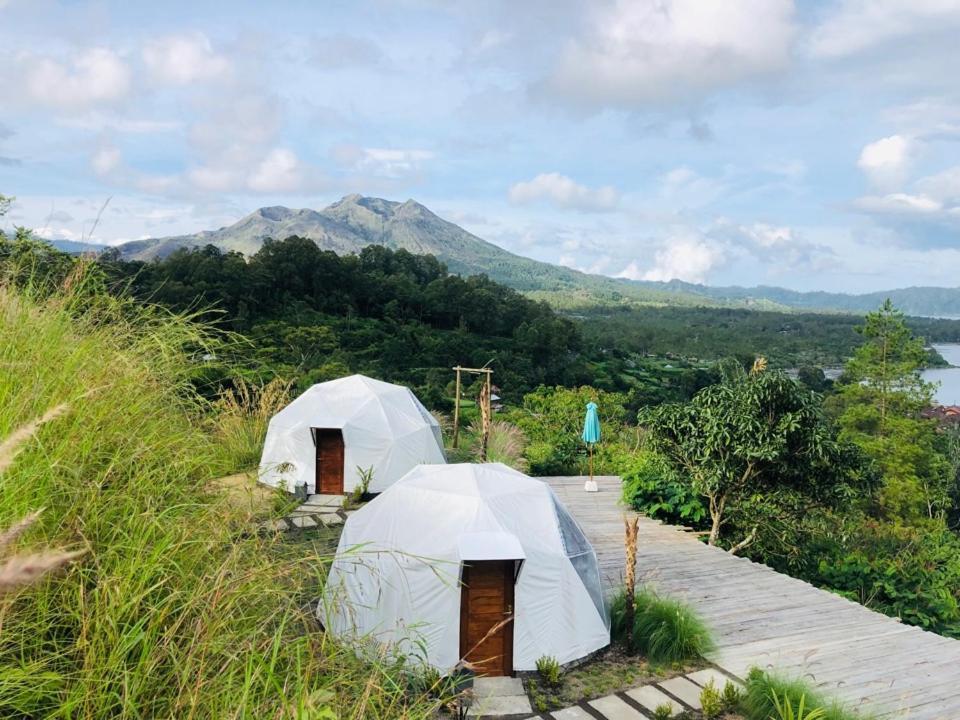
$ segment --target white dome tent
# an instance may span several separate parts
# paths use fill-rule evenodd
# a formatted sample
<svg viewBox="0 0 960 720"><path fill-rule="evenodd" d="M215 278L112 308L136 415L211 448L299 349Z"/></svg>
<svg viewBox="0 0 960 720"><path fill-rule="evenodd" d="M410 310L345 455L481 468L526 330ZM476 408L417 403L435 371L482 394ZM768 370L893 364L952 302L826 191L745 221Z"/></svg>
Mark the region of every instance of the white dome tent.
<svg viewBox="0 0 960 720"><path fill-rule="evenodd" d="M582 531L547 484L500 464L418 466L347 520L317 615L330 631L347 640L390 644L396 652L419 658L443 673L451 672L462 658L478 665L483 674L504 675L535 669L537 659L547 654L566 665L610 644L609 616L604 603L596 554ZM495 624L512 615L513 621L496 631Z"/></svg>
<svg viewBox="0 0 960 720"><path fill-rule="evenodd" d="M381 492L419 463L444 463L445 459L439 425L409 388L380 381L361 375L355 375L313 385L273 417L269 424L259 470L260 482L292 491L305 484L308 493L339 494L353 490L361 483L361 471L373 470L368 492Z"/></svg>

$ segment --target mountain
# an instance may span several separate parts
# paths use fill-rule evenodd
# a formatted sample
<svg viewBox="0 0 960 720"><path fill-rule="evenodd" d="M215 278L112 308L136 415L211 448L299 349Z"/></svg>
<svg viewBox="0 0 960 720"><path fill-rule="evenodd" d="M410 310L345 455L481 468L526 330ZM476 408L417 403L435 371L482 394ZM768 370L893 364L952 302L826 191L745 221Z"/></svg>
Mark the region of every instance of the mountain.
<svg viewBox="0 0 960 720"><path fill-rule="evenodd" d="M59 239L48 239L47 242L59 250L66 253L75 254L98 253L107 248L107 246L101 244Z"/></svg>
<svg viewBox="0 0 960 720"><path fill-rule="evenodd" d="M625 298L639 302L660 302L674 304L725 304L722 300L698 297L676 290L663 290L605 276L593 275L515 255L439 217L424 206L412 200L398 202L357 195L349 195L322 210L292 209L280 206L260 208L232 225L189 235L133 241L117 246L122 258L133 260L149 260L165 257L180 248L213 245L225 251L238 251L247 255L255 253L268 238L281 239L294 235L312 239L319 247L342 254L359 252L365 245L378 244L419 254L432 254L447 265L451 272L462 274L486 274L493 279L522 291L536 291L589 301L618 302Z"/></svg>
<svg viewBox="0 0 960 720"><path fill-rule="evenodd" d="M515 255L441 218L414 200L399 202L353 194L345 197L322 210L295 209L279 206L260 208L229 227L187 235L134 241L118 246L122 258L136 260L163 258L180 248L213 245L225 251L238 251L251 256L268 238L281 239L294 235L313 239L319 247L342 254L354 253L371 244L436 256L455 274L485 274L498 281L567 309L600 304L660 304L664 305L748 307L754 309L796 309L861 313L876 308L886 297L910 315L960 318L960 288L914 287L860 295L820 292L802 292L776 287L713 287L679 281L661 282L633 281L589 274Z"/></svg>

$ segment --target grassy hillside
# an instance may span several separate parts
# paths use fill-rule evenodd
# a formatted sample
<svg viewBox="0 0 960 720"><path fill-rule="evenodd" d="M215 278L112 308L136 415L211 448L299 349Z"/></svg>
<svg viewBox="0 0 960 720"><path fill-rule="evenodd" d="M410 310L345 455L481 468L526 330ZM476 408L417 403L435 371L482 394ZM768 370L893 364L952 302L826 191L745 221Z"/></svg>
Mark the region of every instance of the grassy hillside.
<svg viewBox="0 0 960 720"><path fill-rule="evenodd" d="M68 278L69 290L48 295L0 286L0 441L20 431L18 453L0 481L0 529L33 511L46 508L17 549L52 547L84 550L84 555L61 574L14 594L0 595L0 716L70 718L327 718L426 718L429 704L407 699L393 669L362 663L321 634L302 607L317 595L325 558L284 545L279 538L252 535L250 509L229 500L210 480L230 470L216 444L216 417L190 389L189 379L207 338L203 329L179 317L90 294L81 267ZM30 424L53 409L52 418L31 432Z"/></svg>

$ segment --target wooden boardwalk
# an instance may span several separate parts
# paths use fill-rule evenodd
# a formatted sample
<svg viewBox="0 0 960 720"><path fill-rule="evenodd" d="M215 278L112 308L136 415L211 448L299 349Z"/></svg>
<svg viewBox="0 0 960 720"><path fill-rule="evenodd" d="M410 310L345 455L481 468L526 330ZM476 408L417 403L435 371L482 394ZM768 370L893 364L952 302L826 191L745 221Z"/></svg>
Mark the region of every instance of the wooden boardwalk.
<svg viewBox="0 0 960 720"><path fill-rule="evenodd" d="M682 599L697 610L712 629L719 648L710 659L725 671L742 678L753 665L804 678L856 709L863 709L878 716L908 720L960 720L960 642L908 626L835 595L700 542L695 535L641 516L637 576L640 582L650 584L665 595ZM616 477L598 477L599 493L585 493L581 477L545 478L575 517L596 549L604 582L610 592L621 586L624 571L623 520L626 511L619 505L620 483Z"/></svg>

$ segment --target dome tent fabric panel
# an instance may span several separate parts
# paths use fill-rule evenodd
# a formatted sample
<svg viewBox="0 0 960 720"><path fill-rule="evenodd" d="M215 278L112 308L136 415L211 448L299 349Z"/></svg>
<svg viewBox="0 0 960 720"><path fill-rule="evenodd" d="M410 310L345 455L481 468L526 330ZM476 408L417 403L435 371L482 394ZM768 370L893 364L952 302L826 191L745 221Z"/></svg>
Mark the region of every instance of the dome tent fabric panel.
<svg viewBox="0 0 960 720"><path fill-rule="evenodd" d="M373 477L369 491L380 492L419 463L445 463L438 423L426 410L409 388L379 381L359 374L312 386L272 418L269 424L259 470L260 482L294 491L297 486L306 485L309 493L316 493L316 448L311 428L341 430L344 444L344 492L350 492L362 481L359 470L373 469Z"/></svg>
<svg viewBox="0 0 960 720"><path fill-rule="evenodd" d="M609 644L609 624L603 610L599 609L565 548L555 507L560 502L546 484L499 464L475 465L419 466L350 517L345 526L318 613L328 628L343 638L392 643L397 651L421 658L444 674L459 662L461 590L458 584L463 553L501 560L511 546L524 555L514 589L513 670L534 670L539 656L552 655L563 664L581 658ZM600 577L592 549L581 555Z"/></svg>

